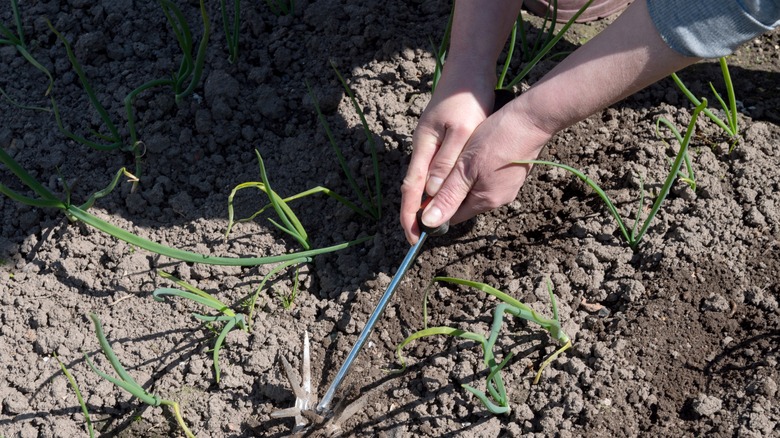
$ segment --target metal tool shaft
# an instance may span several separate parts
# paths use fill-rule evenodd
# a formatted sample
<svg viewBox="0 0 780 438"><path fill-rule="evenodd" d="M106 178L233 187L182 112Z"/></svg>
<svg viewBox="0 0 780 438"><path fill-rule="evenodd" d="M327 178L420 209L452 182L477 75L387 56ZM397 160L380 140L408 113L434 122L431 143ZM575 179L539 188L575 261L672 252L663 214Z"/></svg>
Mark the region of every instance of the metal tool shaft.
<svg viewBox="0 0 780 438"><path fill-rule="evenodd" d="M348 372L372 331L374 326L379 318L383 313L386 306L398 287L405 274L417 256L422 246L428 235L425 231L422 231L416 244L411 247L391 281L387 289L380 299L376 307L366 323L357 340L343 364L339 370L330 386L317 407L317 411L321 412L327 409L338 387L345 376Z"/></svg>

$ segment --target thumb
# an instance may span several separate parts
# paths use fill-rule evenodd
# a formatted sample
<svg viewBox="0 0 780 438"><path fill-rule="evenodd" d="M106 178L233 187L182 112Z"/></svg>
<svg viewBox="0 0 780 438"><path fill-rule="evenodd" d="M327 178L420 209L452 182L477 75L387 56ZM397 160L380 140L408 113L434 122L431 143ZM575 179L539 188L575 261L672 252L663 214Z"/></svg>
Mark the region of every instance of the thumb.
<svg viewBox="0 0 780 438"><path fill-rule="evenodd" d="M474 181L466 176L466 174L463 170L463 163L460 159L444 182L439 190L423 211L421 218L422 223L426 226L431 228L435 228L450 220L456 213L474 185Z"/></svg>

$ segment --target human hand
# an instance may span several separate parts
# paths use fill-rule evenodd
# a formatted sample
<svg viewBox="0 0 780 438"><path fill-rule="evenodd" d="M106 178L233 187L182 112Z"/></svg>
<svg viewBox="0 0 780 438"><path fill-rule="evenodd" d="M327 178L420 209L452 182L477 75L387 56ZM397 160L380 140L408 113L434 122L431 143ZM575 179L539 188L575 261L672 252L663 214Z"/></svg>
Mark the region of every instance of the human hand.
<svg viewBox="0 0 780 438"><path fill-rule="evenodd" d="M427 193L433 197L423 213L422 220L425 225L434 228L449 220L453 224L465 221L480 213L505 205L514 200L528 173L530 166L510 164L514 161L535 159L553 133L534 125L524 101L521 96L483 121L473 132L449 166L437 168L431 165ZM419 236L419 230L414 222L414 216L419 206L419 197L411 198L414 194L408 188L402 191L404 198L402 204L402 223L409 242L415 242ZM430 181L440 171L445 171L442 185L432 188ZM403 220L407 215L411 216L411 226Z"/></svg>
<svg viewBox="0 0 780 438"><path fill-rule="evenodd" d="M401 188L402 196L401 223L409 242L415 242L420 234L416 216L424 192L432 196L438 192L439 188L454 166L469 138L478 125L488 116L493 105L494 76L485 75L485 80L479 80L479 75L469 74L459 75L457 69L453 68L444 73L431 100L420 119L413 135L413 151L408 169Z"/></svg>

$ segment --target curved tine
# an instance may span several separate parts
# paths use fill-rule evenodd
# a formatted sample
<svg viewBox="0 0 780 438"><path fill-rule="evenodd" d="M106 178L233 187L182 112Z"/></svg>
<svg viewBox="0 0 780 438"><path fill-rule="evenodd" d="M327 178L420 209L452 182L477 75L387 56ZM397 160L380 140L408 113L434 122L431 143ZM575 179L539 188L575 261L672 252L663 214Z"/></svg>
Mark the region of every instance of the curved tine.
<svg viewBox="0 0 780 438"><path fill-rule="evenodd" d="M311 376L311 361L309 335L307 330L304 334L304 342L302 366L302 389L306 396L305 398L306 402L303 409L307 409L316 403L316 394L312 387Z"/></svg>
<svg viewBox="0 0 780 438"><path fill-rule="evenodd" d="M302 387L299 379L295 372L293 371L292 367L285 357L281 357L282 364L291 387L297 399L305 399L306 395Z"/></svg>
<svg viewBox="0 0 780 438"><path fill-rule="evenodd" d="M277 410L270 413L270 417L275 419L282 418L295 417L300 414L300 410L295 407L286 408L281 410Z"/></svg>

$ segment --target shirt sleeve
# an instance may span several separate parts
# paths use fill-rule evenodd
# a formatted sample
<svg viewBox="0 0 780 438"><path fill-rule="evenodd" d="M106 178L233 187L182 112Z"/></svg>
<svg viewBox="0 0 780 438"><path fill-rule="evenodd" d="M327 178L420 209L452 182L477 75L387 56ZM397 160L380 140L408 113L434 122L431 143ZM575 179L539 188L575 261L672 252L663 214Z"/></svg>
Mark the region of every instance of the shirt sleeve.
<svg viewBox="0 0 780 438"><path fill-rule="evenodd" d="M733 53L739 46L752 39L777 27L780 23L780 0L647 0L648 9L652 20L661 37L672 49L685 56L705 58L717 58Z"/></svg>

